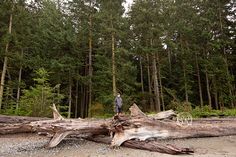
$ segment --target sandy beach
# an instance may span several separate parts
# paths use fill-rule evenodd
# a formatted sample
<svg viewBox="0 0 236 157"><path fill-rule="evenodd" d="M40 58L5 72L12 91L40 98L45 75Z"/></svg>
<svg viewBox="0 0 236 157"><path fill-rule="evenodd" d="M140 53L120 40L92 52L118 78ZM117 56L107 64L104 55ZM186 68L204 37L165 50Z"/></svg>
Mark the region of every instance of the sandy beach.
<svg viewBox="0 0 236 157"><path fill-rule="evenodd" d="M43 147L49 142L49 138L44 136L40 136L36 134L18 134L14 135L0 135L0 157L127 157L172 157L175 155L162 154L160 153L121 147L117 149L110 149L108 145L87 141L88 140L70 138L63 141L57 147L52 149L47 149ZM160 141L167 144L173 144L177 146L188 147L194 148L195 153L190 155L177 155L175 156L188 157L236 157L236 136L227 136L223 137L203 138L186 139L165 141L164 140Z"/></svg>

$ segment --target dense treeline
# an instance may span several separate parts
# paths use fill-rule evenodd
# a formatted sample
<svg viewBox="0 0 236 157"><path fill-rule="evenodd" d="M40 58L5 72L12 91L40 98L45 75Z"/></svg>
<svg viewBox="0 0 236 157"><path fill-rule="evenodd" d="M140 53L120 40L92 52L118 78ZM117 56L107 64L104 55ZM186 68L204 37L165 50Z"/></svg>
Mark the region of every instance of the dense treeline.
<svg viewBox="0 0 236 157"><path fill-rule="evenodd" d="M236 108L236 97L235 78L236 74L235 37L235 21L236 17L234 0L223 0L213 2L209 0L135 0L129 11L125 13L124 0L71 0L67 1L57 0L0 0L0 51L1 63L0 112L6 114L12 114L38 116L46 116L50 115L49 106L55 103L63 114L69 117L83 117L101 114L111 114L113 110L113 104L115 93L120 92L124 101L124 111L135 101L146 112L158 111L170 109L186 108L190 110L197 107L202 108L207 105L210 109Z"/></svg>

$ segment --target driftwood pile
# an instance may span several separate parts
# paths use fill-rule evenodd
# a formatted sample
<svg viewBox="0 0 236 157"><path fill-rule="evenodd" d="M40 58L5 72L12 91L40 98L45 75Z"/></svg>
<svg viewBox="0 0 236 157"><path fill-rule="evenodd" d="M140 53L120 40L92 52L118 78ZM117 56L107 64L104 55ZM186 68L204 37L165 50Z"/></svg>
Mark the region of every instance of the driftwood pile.
<svg viewBox="0 0 236 157"><path fill-rule="evenodd" d="M52 136L47 146L49 148L55 147L64 139L69 136L75 136L98 142L110 144L113 147L123 146L133 148L172 154L185 154L194 153L193 149L187 148L178 148L172 145L164 145L157 141L160 139L169 139L184 138L205 137L222 136L231 135L236 135L236 119L223 119L207 120L195 121L190 125L180 125L173 120L168 119L176 114L172 111L165 111L152 116L148 116L141 111L136 104L130 107L131 114L129 115L115 116L109 119L66 119L61 116L54 105L52 108L54 119L40 119L21 117L17 117L9 118L5 116L0 116L0 134L4 134L26 132L36 132L40 134L48 135Z"/></svg>

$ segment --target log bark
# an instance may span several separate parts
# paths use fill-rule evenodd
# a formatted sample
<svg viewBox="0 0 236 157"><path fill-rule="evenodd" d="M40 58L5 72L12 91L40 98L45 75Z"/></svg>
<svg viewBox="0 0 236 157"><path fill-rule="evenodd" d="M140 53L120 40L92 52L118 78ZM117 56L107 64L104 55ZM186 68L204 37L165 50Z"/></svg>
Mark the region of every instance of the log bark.
<svg viewBox="0 0 236 157"><path fill-rule="evenodd" d="M49 120L49 118L36 117L32 117L14 116L10 116L0 115L0 135L3 134L11 134L20 133L24 133L35 132L31 129L32 128L27 125L25 125L34 121Z"/></svg>
<svg viewBox="0 0 236 157"><path fill-rule="evenodd" d="M34 117L17 116L12 116L0 115L0 124L14 124L19 123L17 124L22 123L29 123L35 121L45 120L49 120L50 118Z"/></svg>
<svg viewBox="0 0 236 157"><path fill-rule="evenodd" d="M133 140L129 140L125 142L120 146L128 147L129 148L133 148L137 149L146 150L157 152L170 154L174 155L181 154L187 154L194 153L194 150L191 148L179 148L175 146L169 144L165 145L157 141L143 141ZM104 136L106 137L96 136L98 137L93 137L85 138L88 140L101 143L110 144L112 140L112 138L108 137Z"/></svg>
<svg viewBox="0 0 236 157"><path fill-rule="evenodd" d="M147 116L156 120L173 119L171 118L176 117L176 113L172 110L168 110L166 111L160 112L154 115Z"/></svg>
<svg viewBox="0 0 236 157"><path fill-rule="evenodd" d="M220 122L216 123L206 122L202 124L200 123L193 123L193 125L185 126L178 125L176 122L168 121L161 121L155 120L155 122L149 118L129 119L125 119L123 120L120 118L114 127L116 131L112 141L112 146L119 146L125 141L133 139L138 139L142 141L144 141L149 138L166 139L189 138L204 137L208 137L232 135L236 135L236 120Z"/></svg>

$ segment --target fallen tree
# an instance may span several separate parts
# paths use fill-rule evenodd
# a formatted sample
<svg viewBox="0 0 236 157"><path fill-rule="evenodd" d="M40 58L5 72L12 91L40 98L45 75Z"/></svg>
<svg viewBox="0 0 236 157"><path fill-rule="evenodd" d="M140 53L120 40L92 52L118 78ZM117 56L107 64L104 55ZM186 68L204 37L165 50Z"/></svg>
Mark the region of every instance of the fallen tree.
<svg viewBox="0 0 236 157"><path fill-rule="evenodd" d="M123 146L130 148L145 150L146 150L163 153L172 154L174 155L179 154L187 154L192 153L194 152L192 148L179 148L175 146L169 144L167 145L163 145L162 143L155 140L141 141L137 140L133 139L135 140L129 140L124 142L122 145ZM95 137L88 137L85 139L92 141L101 143L110 144L112 140L112 138L107 136L97 136Z"/></svg>
<svg viewBox="0 0 236 157"><path fill-rule="evenodd" d="M9 134L20 133L24 133L33 132L31 126L30 128L27 124L34 121L49 120L49 118L35 117L16 116L12 116L0 115L0 134Z"/></svg>
<svg viewBox="0 0 236 157"><path fill-rule="evenodd" d="M110 119L65 119L60 115L55 106L52 107L54 119L46 120L33 121L25 123L15 124L4 124L4 126L0 128L0 134L8 133L29 132L36 132L45 134L49 134L53 136L47 146L50 148L57 146L62 140L68 136L84 137L95 140L97 135L106 135L110 134L110 140L104 139L98 142L103 142L110 143L112 147L115 147L123 145L129 147L161 152L172 154L181 154L192 153L193 149L183 148L179 148L169 145L164 146L157 142L158 139L168 139L183 138L204 137L221 136L232 135L236 135L236 119L204 121L204 123L195 122L191 125L180 125L172 120L167 120L165 119L176 115L172 111L160 113L158 115L150 116L145 115L135 104L129 108L131 112L130 116L125 115L121 116L115 116ZM150 138L155 138L155 141L149 141Z"/></svg>

